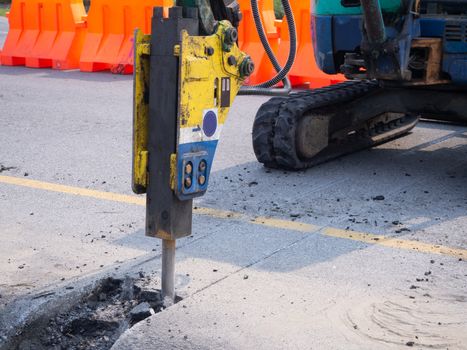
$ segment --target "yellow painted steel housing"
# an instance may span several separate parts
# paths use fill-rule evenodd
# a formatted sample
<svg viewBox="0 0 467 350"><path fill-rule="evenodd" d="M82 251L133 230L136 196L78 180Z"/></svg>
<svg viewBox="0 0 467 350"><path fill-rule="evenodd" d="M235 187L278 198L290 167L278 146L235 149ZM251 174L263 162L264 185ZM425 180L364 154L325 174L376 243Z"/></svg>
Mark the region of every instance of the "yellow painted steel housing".
<svg viewBox="0 0 467 350"><path fill-rule="evenodd" d="M235 42L229 43L226 36L233 28L229 21L220 21L216 33L210 36L190 36L185 30L181 34L181 44L174 47L174 55L179 56L179 97L178 118L179 128L199 128L202 124L204 111L211 109L217 109L218 115L218 124L223 125L227 118L230 107L238 93L248 73L248 68L243 66L250 62L248 56L240 50ZM147 149L148 135L150 66L149 62L151 37L136 30L135 37L134 93L133 150L133 164L132 183L133 191L138 194L145 193L148 181L147 167L148 163L148 153ZM170 186L175 190L176 174L176 155L172 155L172 173ZM228 96L226 96L226 81L228 81Z"/></svg>

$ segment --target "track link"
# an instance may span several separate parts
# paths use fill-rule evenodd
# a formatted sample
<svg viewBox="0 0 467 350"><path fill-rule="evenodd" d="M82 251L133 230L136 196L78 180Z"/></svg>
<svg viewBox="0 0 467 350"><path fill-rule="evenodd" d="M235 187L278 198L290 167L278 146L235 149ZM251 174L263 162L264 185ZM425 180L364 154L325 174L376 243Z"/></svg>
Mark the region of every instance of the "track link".
<svg viewBox="0 0 467 350"><path fill-rule="evenodd" d="M375 117L375 124L370 119L361 125L355 127L357 131L338 139L330 138L328 147L314 157L307 159L302 158L297 149L297 128L300 120L306 115L311 115L315 112L326 110L326 113L334 113L345 107L345 104L367 95L380 88L377 82L369 81L349 81L342 83L311 91L298 92L287 97L274 98L264 104L258 111L253 127L253 147L258 160L267 167L294 170L305 169L350 153L377 145L400 136L406 133L415 126L419 118L406 116L391 120L387 124Z"/></svg>
<svg viewBox="0 0 467 350"><path fill-rule="evenodd" d="M273 146L274 130L274 126L279 114L281 104L287 101L287 97L275 97L270 100L261 106L258 112L253 125L253 148L256 156L259 162L270 168L278 168L278 165L275 159Z"/></svg>

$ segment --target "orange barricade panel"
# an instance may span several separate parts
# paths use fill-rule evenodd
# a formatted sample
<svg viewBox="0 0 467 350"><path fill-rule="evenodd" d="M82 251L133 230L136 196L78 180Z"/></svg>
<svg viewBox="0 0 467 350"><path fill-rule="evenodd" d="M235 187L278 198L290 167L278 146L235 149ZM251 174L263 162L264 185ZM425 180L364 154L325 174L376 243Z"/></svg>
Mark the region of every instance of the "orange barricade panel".
<svg viewBox="0 0 467 350"><path fill-rule="evenodd" d="M84 42L86 30L86 12L84 8L82 0L73 0L69 2L71 11L65 10L63 6L57 6L57 13L62 15L61 19L57 22L60 29L56 38L55 43L50 53L52 60L54 69L64 69L79 68L79 60Z"/></svg>
<svg viewBox="0 0 467 350"><path fill-rule="evenodd" d="M9 31L5 41L1 56L1 63L4 65L25 65L25 58L32 50L39 34L38 10L33 6L28 6L30 1L24 0L13 0L8 19L9 19Z"/></svg>
<svg viewBox="0 0 467 350"><path fill-rule="evenodd" d="M80 60L80 70L90 72L106 70L110 70L115 73L126 74L131 74L133 71L133 38L135 29L138 28L146 34L151 34L151 22L153 7L158 6L163 6L168 7L173 5L173 0L92 0L91 7L87 19L88 28Z"/></svg>
<svg viewBox="0 0 467 350"><path fill-rule="evenodd" d="M341 82L345 80L344 75L328 75L321 71L315 62L311 30L311 15L310 0L293 0L291 6L293 11L297 29L297 55L295 63L289 74L290 79L293 86L306 86L310 88L317 88ZM277 54L279 62L283 65L287 60L290 47L290 39L286 19L278 22L280 37L279 49Z"/></svg>
<svg viewBox="0 0 467 350"><path fill-rule="evenodd" d="M78 67L80 53L84 37L85 25L83 19L86 13L82 0L13 0L9 18L10 29L1 56L1 62L5 65L24 65L37 68L50 67L57 69L69 69Z"/></svg>
<svg viewBox="0 0 467 350"><path fill-rule="evenodd" d="M250 4L250 0L239 0L240 7L243 14L243 19L240 24L239 29L239 45L240 49L250 55L255 64L255 72L247 79L247 84L252 85L258 84L266 81L272 78L276 73L263 47L256 29ZM258 0L258 5L265 31L272 49L275 51L278 49L279 39L279 35L275 22L274 5L273 0Z"/></svg>

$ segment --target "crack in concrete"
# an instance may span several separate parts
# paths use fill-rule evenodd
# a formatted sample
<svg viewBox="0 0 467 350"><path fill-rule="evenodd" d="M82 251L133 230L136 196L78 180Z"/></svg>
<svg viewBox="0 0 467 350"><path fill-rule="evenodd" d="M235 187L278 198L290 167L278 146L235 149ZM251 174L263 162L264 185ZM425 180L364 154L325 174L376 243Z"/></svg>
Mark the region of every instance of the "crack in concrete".
<svg viewBox="0 0 467 350"><path fill-rule="evenodd" d="M13 170L18 169L15 167L9 167L5 166L2 164L0 164L0 173Z"/></svg>
<svg viewBox="0 0 467 350"><path fill-rule="evenodd" d="M238 274L243 271L258 264L268 260L279 253L283 251L293 247L305 240L310 238L312 236L304 236L299 239L287 245L283 246L264 256L251 262L248 264L213 282L204 287L199 289L187 298L184 299L190 298L200 293L221 282L234 275Z"/></svg>

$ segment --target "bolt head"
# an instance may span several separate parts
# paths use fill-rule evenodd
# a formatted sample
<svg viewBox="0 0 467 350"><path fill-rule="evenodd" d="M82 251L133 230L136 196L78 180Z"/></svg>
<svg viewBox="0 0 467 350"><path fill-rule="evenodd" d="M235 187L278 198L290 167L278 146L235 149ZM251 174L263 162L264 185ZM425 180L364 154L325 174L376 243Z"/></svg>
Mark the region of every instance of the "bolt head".
<svg viewBox="0 0 467 350"><path fill-rule="evenodd" d="M207 166L206 162L205 161L201 161L199 165L199 171L204 172L206 170Z"/></svg>
<svg viewBox="0 0 467 350"><path fill-rule="evenodd" d="M250 57L247 56L241 63L239 68L240 72L240 74L242 77L249 76L254 72L255 68L254 62L252 61Z"/></svg>
<svg viewBox="0 0 467 350"><path fill-rule="evenodd" d="M206 177L204 175L200 175L198 181L201 186L203 186L206 182Z"/></svg>
<svg viewBox="0 0 467 350"><path fill-rule="evenodd" d="M190 188L192 185L192 181L191 177L187 177L186 179L185 177L185 186L186 188Z"/></svg>
<svg viewBox="0 0 467 350"><path fill-rule="evenodd" d="M237 61L235 57L231 55L231 56L228 57L227 61L230 66L235 66L237 63Z"/></svg>
<svg viewBox="0 0 467 350"><path fill-rule="evenodd" d="M191 162L190 162L186 164L185 167L185 173L189 175L193 172L193 166Z"/></svg>
<svg viewBox="0 0 467 350"><path fill-rule="evenodd" d="M224 43L228 45L232 45L237 42L238 38L238 33L236 29L232 27L228 27L224 32Z"/></svg>

